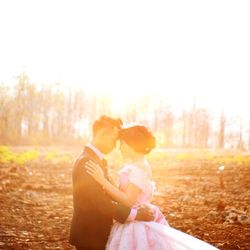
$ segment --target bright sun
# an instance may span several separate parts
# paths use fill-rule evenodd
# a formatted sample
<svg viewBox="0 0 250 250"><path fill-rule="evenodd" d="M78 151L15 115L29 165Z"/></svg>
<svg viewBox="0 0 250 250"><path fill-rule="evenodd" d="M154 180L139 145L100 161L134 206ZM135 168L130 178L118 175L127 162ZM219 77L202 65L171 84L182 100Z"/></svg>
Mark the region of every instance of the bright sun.
<svg viewBox="0 0 250 250"><path fill-rule="evenodd" d="M42 2L27 1L1 1L0 6L0 28L1 32L0 61L0 82L8 84L13 82L14 76L25 70L34 83L52 83L59 82L79 88L84 88L97 95L112 98L117 113L121 110L132 100L138 100L145 95L171 102L183 108L194 99L210 108L217 109L226 109L231 112L239 112L248 113L247 109L250 105L247 90L250 80L249 70L250 66L250 36L249 31L250 16L246 7L236 3L225 1L217 1L209 3L202 3L198 6L184 1L181 9L177 2L164 2L160 4L133 2L133 9L130 3L109 3L100 0L98 7L92 2L40 1Z"/></svg>

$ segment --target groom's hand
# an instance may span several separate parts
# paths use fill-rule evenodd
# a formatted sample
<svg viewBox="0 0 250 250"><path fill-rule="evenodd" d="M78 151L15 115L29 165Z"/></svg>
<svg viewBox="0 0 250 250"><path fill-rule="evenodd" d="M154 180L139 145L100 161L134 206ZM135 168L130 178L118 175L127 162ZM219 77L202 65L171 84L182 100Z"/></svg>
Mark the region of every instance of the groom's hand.
<svg viewBox="0 0 250 250"><path fill-rule="evenodd" d="M148 208L141 208L137 210L137 214L135 220L142 221L153 221L154 219L154 213Z"/></svg>

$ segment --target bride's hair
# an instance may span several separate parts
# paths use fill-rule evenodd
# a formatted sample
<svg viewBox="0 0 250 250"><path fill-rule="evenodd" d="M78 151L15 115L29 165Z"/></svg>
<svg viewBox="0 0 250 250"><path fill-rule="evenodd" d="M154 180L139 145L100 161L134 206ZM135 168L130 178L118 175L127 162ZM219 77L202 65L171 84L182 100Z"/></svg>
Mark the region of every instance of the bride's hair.
<svg viewBox="0 0 250 250"><path fill-rule="evenodd" d="M144 154L148 154L156 145L156 141L154 136L145 126L137 125L136 126L132 126L127 128L121 129L119 132L119 139L123 141L131 147L135 152Z"/></svg>

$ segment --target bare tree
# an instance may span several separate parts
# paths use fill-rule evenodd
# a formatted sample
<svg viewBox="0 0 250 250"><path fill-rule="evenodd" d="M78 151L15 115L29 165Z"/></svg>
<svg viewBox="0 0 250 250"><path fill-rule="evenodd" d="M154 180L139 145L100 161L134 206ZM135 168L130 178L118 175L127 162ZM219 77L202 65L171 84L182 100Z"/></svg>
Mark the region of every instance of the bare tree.
<svg viewBox="0 0 250 250"><path fill-rule="evenodd" d="M224 148L225 144L225 129L226 119L223 111L220 116L220 125L219 129L218 142L218 147L222 149Z"/></svg>
<svg viewBox="0 0 250 250"><path fill-rule="evenodd" d="M249 120L248 129L248 150L250 150L250 122Z"/></svg>
<svg viewBox="0 0 250 250"><path fill-rule="evenodd" d="M239 133L238 139L238 143L237 147L238 149L243 150L244 148L243 138L241 137L243 137L242 133L243 127L242 117L239 117L239 130L238 135Z"/></svg>

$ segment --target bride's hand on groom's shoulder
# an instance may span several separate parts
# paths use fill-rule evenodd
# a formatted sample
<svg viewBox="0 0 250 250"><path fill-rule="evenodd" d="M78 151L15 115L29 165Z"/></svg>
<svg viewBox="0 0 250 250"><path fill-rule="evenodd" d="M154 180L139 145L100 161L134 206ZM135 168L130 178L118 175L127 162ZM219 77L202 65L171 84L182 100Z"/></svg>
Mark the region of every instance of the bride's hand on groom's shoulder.
<svg viewBox="0 0 250 250"><path fill-rule="evenodd" d="M105 176L104 175L103 171L100 166L96 163L90 160L85 163L85 167L86 169L88 174L92 176L98 183L103 184L106 180Z"/></svg>
<svg viewBox="0 0 250 250"><path fill-rule="evenodd" d="M137 213L136 220L141 221L153 221L154 219L154 213L151 209L144 207L140 208L137 211Z"/></svg>

